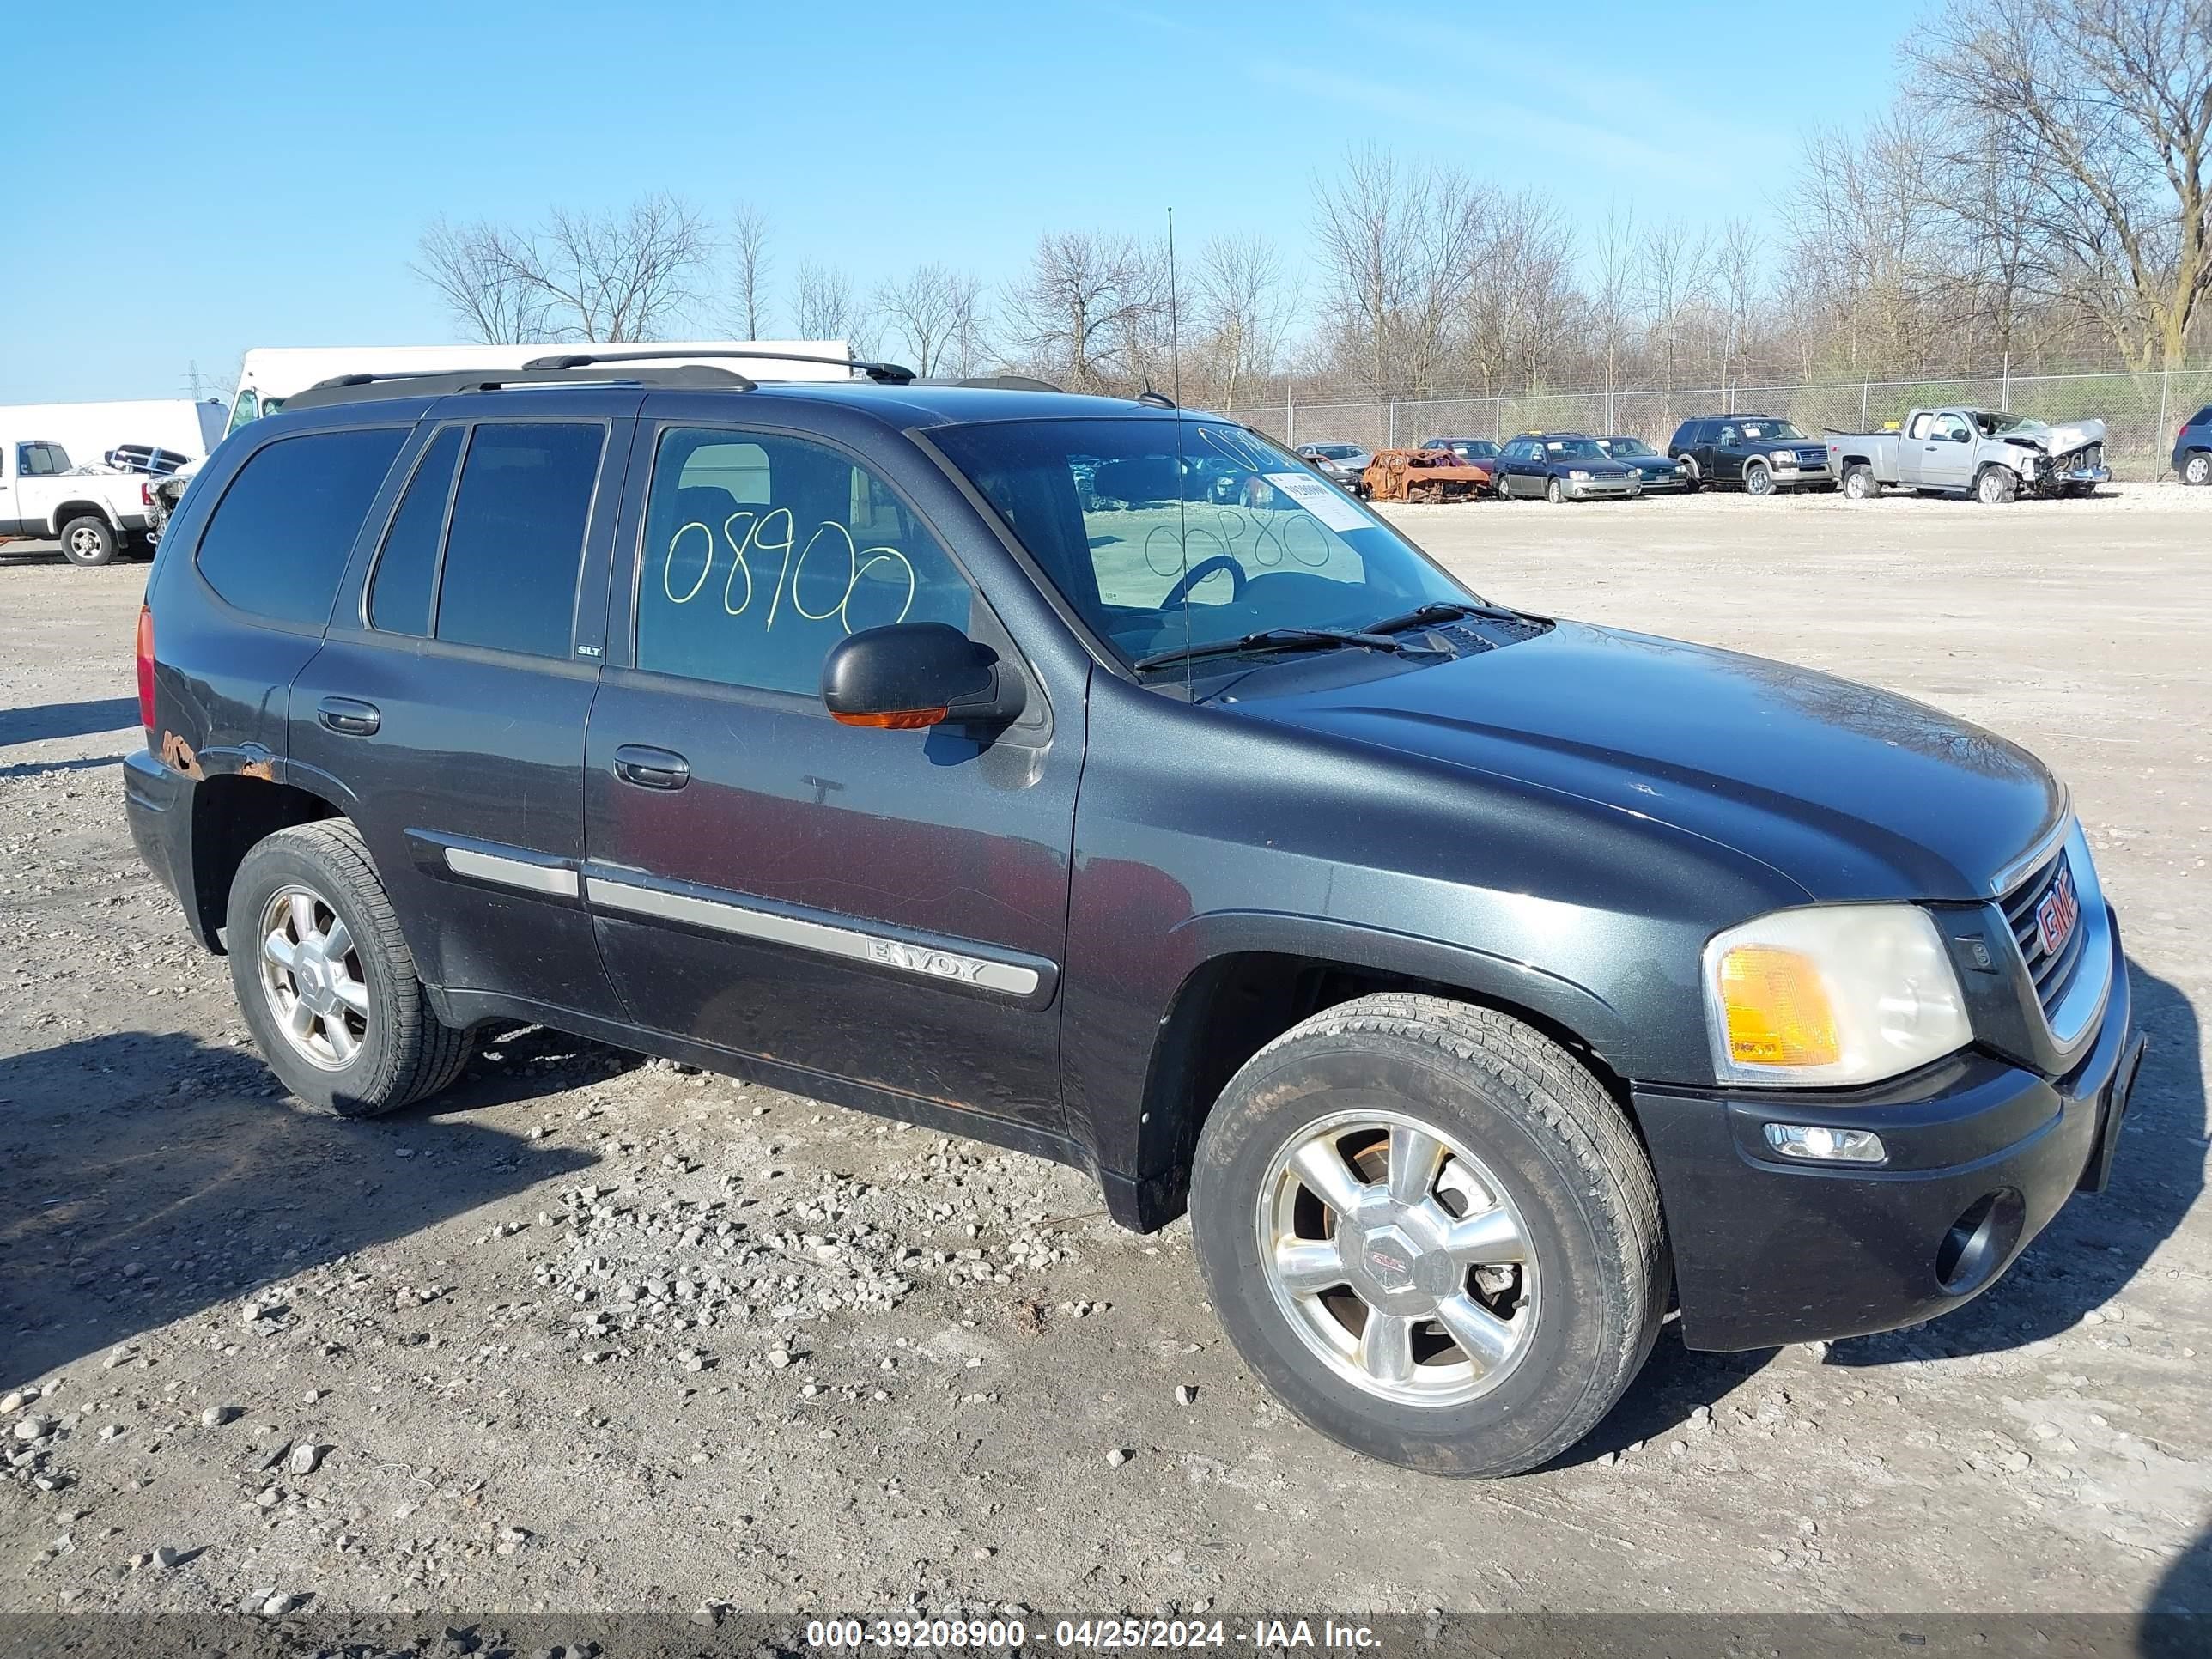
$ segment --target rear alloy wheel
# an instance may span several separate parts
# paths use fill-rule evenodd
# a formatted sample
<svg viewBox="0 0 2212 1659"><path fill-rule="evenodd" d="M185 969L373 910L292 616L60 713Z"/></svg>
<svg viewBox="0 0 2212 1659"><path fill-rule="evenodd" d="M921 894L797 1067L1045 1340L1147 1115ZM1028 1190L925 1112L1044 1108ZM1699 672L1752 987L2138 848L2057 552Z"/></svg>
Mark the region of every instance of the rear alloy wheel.
<svg viewBox="0 0 2212 1659"><path fill-rule="evenodd" d="M1863 463L1856 463L1847 469L1842 484L1843 492L1849 500L1873 500L1879 493L1880 486L1870 466Z"/></svg>
<svg viewBox="0 0 2212 1659"><path fill-rule="evenodd" d="M1977 481L1974 495L1982 504L1992 506L2011 503L2015 498L2018 486L2017 477L2009 468L1993 465L1984 470Z"/></svg>
<svg viewBox="0 0 2212 1659"><path fill-rule="evenodd" d="M2180 476L2184 483L2192 486L2203 486L2212 483L2212 454L2203 451L2192 452L2185 459Z"/></svg>
<svg viewBox="0 0 2212 1659"><path fill-rule="evenodd" d="M241 1011L272 1071L299 1100L343 1116L373 1116L435 1092L457 1078L471 1052L470 1035L438 1020L359 831L344 820L327 820L279 830L250 848L232 884L224 941Z"/></svg>
<svg viewBox="0 0 2212 1659"><path fill-rule="evenodd" d="M1773 494L1775 486L1770 468L1763 463L1753 462L1747 466L1744 472L1744 489L1748 495L1758 497L1765 497Z"/></svg>
<svg viewBox="0 0 2212 1659"><path fill-rule="evenodd" d="M1555 505L1563 503L1565 499L1564 489L1560 480L1553 477L1547 483L1546 492L1547 501Z"/></svg>
<svg viewBox="0 0 2212 1659"><path fill-rule="evenodd" d="M1501 1476L1539 1467L1583 1437L1616 1402L1647 1357L1664 1312L1668 1285L1653 1173L1619 1107L1576 1059L1527 1025L1504 1014L1434 997L1395 993L1364 997L1314 1016L1265 1048L1233 1078L1203 1127L1194 1163L1190 1204L1201 1270L1231 1340L1273 1391L1309 1425L1357 1451L1411 1468L1451 1476Z"/></svg>
<svg viewBox="0 0 2212 1659"><path fill-rule="evenodd" d="M90 514L73 520L64 526L60 538L63 553L70 563L85 568L108 565L115 556L118 544L113 529L104 520Z"/></svg>

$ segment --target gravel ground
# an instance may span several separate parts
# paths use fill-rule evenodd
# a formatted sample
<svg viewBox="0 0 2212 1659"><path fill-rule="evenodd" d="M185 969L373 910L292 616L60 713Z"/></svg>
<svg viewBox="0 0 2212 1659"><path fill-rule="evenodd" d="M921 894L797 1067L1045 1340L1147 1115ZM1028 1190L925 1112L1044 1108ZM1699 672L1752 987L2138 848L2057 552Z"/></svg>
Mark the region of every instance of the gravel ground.
<svg viewBox="0 0 2212 1659"><path fill-rule="evenodd" d="M1587 1444L1551 1471L1488 1486L1447 1484L1361 1462L1301 1429L1243 1370L1206 1308L1185 1226L1139 1239L1105 1221L1095 1191L1068 1170L539 1031L489 1031L466 1084L429 1106L362 1125L310 1117L283 1097L246 1042L222 963L199 956L130 850L113 763L139 741L129 657L141 570L77 571L40 552L0 549L0 905L11 933L0 979L0 1610L624 1610L1079 1609L2106 1611L2212 1604L2212 1395L2201 1355L2212 1237L2203 1194L2206 763L2212 495L2167 487L2049 506L1706 498L1556 508L1537 503L1403 509L1401 522L1479 587L1526 605L1794 659L1929 698L2027 742L2069 778L2127 927L2138 1008L2154 1040L2112 1193L2072 1205L1998 1289L1946 1322L1883 1337L1732 1358L1690 1355L1668 1334L1638 1388Z"/></svg>

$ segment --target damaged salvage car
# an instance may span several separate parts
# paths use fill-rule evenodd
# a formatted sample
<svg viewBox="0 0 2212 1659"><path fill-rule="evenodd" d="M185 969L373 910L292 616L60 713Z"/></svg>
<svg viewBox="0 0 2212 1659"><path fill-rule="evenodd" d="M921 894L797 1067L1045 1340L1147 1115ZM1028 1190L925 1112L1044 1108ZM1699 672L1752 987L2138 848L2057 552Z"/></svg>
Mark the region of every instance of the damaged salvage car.
<svg viewBox="0 0 2212 1659"><path fill-rule="evenodd" d="M1965 494L1987 505L2001 505L2022 496L2082 496L2111 479L2104 455L2106 422L2094 418L2054 425L1993 410L1962 407L1913 409L1899 428L1869 433L1825 432L1829 465L1848 498L1868 499L1894 485L1921 492Z"/></svg>
<svg viewBox="0 0 2212 1659"><path fill-rule="evenodd" d="M404 1109L456 1081L481 1025L524 1020L1066 1163L1091 1175L1116 1221L1147 1232L1188 1213L1206 1293L1250 1367L1307 1424L1363 1453L1435 1474L1496 1477L1539 1467L1584 1437L1630 1387L1673 1309L1690 1348L1741 1351L1924 1321L1990 1289L2074 1194L2103 1188L2141 1056L2118 927L2064 786L2020 747L1920 703L1773 662L1533 612L1474 591L1368 507L1254 431L1170 404L918 378L892 364L854 363L849 382L784 384L638 351L504 372L348 378L233 434L209 460L161 537L137 639L144 750L125 763L123 798L137 846L204 948L227 954L242 1015L276 1075L302 1103L354 1117ZM1200 459L1267 484L1231 501L1186 498Z"/></svg>

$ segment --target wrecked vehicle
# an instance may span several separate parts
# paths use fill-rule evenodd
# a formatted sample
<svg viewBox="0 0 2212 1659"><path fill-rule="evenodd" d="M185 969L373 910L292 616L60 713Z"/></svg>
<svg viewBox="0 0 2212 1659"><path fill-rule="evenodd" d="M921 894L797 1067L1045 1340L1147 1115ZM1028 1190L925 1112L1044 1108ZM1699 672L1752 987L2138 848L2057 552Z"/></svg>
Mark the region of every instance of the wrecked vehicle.
<svg viewBox="0 0 2212 1659"><path fill-rule="evenodd" d="M1491 460L1463 458L1450 449L1425 447L1416 449L1388 449L1376 453L1363 477L1361 493L1369 500L1382 501L1431 502L1475 499L1489 491L1496 464Z"/></svg>
<svg viewBox="0 0 2212 1659"><path fill-rule="evenodd" d="M1871 498L1890 485L1923 492L1965 493L1988 505L2003 504L2023 494L2038 496L2085 495L2111 478L2104 459L2105 422L2090 418L2055 425L2004 412L1960 406L1914 409L1898 429L1862 433L1824 432L1831 471L1840 476L1844 495L1854 499Z"/></svg>
<svg viewBox="0 0 2212 1659"><path fill-rule="evenodd" d="M202 947L227 953L241 1016L276 1077L301 1102L355 1118L404 1108L458 1081L488 1023L527 1021L1075 1165L1123 1226L1150 1232L1188 1212L1206 1295L1252 1370L1304 1422L1364 1453L1436 1474L1498 1476L1538 1467L1589 1434L1628 1389L1671 1316L1687 1348L1745 1351L1921 1322L1986 1291L2077 1191L2104 1188L2141 1055L2119 931L2065 787L2033 755L1921 703L1773 662L1529 612L1474 593L1382 518L1249 429L1165 404L921 380L879 362L843 385L763 383L634 348L625 367L562 355L527 369L331 383L231 436L185 494L154 562L135 651L143 745L122 768L133 840ZM1194 508L1179 495L1197 456L1228 461L1273 492L1267 512Z"/></svg>

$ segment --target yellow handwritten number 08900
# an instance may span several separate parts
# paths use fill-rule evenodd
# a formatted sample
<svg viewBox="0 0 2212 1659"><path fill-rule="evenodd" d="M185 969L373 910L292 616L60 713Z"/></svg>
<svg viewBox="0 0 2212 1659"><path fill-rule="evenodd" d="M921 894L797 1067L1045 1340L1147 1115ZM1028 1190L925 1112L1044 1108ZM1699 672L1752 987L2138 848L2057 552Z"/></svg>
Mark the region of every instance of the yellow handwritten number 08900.
<svg viewBox="0 0 2212 1659"><path fill-rule="evenodd" d="M721 592L723 610L733 618L747 613L757 594L747 553L781 556L763 631L773 629L787 592L796 612L806 621L836 619L847 635L854 631L848 609L863 576L877 564L895 564L904 573L908 589L894 623L905 621L918 592L918 580L910 562L898 550L885 545L860 549L845 526L833 520L820 522L802 546L797 541L794 517L787 507L759 513L740 509L724 521L720 535L732 554L732 565ZM705 523L690 520L673 532L664 557L663 591L672 605L687 605L697 598L709 580L718 550L714 529ZM848 556L848 580L835 605L820 612L807 611L799 596L798 585L807 561L826 535L843 543ZM686 536L695 531L708 539L706 557L696 580L681 593L676 588L675 560ZM742 579L743 598L736 596Z"/></svg>

